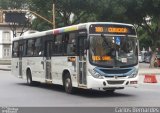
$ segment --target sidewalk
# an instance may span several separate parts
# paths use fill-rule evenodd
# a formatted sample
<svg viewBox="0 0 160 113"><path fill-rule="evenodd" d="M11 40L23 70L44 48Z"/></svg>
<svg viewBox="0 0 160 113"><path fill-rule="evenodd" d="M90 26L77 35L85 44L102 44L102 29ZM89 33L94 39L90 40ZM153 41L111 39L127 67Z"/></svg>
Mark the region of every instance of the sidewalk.
<svg viewBox="0 0 160 113"><path fill-rule="evenodd" d="M160 68L140 68L139 71L139 75L143 75L150 74L160 75Z"/></svg>
<svg viewBox="0 0 160 113"><path fill-rule="evenodd" d="M139 83L142 84L156 84L154 83L144 83L145 77L145 75L151 75L155 76L155 77L157 81L157 83L160 83L160 68L140 68L139 71L139 76L140 74L139 79ZM150 77L150 79L151 79L151 78Z"/></svg>

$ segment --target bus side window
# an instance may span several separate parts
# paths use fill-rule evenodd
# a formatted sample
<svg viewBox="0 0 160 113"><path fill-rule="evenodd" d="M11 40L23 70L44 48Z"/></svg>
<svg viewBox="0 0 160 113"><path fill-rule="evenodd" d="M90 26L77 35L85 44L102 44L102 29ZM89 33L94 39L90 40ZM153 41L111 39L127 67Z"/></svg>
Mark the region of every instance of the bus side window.
<svg viewBox="0 0 160 113"><path fill-rule="evenodd" d="M41 44L42 46L41 42L41 38L37 38L35 41L35 47L34 52L34 56L41 56L42 54L42 49Z"/></svg>
<svg viewBox="0 0 160 113"><path fill-rule="evenodd" d="M53 50L53 55L62 55L63 53L63 39L62 41L63 35L61 34L57 35L56 35L54 39L53 48L52 46Z"/></svg>
<svg viewBox="0 0 160 113"><path fill-rule="evenodd" d="M25 44L27 44L27 40L24 40L23 43L23 48L22 55L25 56L26 56L27 45Z"/></svg>
<svg viewBox="0 0 160 113"><path fill-rule="evenodd" d="M29 39L27 42L27 56L33 56L34 50L34 40L33 39Z"/></svg>
<svg viewBox="0 0 160 113"><path fill-rule="evenodd" d="M76 53L76 33L70 33L69 36L67 46L67 55L75 55Z"/></svg>

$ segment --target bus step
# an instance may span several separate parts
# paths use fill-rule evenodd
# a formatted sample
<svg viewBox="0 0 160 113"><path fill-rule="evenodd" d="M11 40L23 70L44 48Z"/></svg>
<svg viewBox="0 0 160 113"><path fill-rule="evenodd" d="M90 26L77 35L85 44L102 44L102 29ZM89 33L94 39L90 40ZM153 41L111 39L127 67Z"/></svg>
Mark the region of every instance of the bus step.
<svg viewBox="0 0 160 113"><path fill-rule="evenodd" d="M18 78L22 78L21 74L20 76L19 74Z"/></svg>
<svg viewBox="0 0 160 113"><path fill-rule="evenodd" d="M49 84L52 84L52 80L48 79L45 79L45 82Z"/></svg>
<svg viewBox="0 0 160 113"><path fill-rule="evenodd" d="M87 85L81 84L77 85L81 88L87 89Z"/></svg>

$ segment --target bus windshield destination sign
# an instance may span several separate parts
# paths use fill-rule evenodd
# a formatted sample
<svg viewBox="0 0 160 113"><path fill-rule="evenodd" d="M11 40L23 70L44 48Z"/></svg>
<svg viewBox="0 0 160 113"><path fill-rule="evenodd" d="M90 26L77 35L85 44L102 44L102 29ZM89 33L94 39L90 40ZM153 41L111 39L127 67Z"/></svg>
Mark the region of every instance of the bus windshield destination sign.
<svg viewBox="0 0 160 113"><path fill-rule="evenodd" d="M106 25L102 24L104 25L100 24L93 24L95 25L91 25L90 28L90 33L93 34L97 34L101 33L106 34L125 34L136 35L134 28L132 26L118 25Z"/></svg>
<svg viewBox="0 0 160 113"><path fill-rule="evenodd" d="M127 33L128 31L128 29L126 28L120 28L116 27L118 28L112 27L95 27L95 32L99 32L99 33L103 32L116 33Z"/></svg>

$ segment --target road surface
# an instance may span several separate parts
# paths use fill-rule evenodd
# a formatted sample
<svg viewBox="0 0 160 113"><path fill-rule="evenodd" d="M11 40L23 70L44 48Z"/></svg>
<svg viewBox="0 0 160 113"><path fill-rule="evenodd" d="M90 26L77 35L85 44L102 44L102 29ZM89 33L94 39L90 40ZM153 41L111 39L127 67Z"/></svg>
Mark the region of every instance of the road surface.
<svg viewBox="0 0 160 113"><path fill-rule="evenodd" d="M27 86L26 81L15 77L11 75L10 71L4 71L0 70L0 106L8 106L29 107L102 107L131 106L148 106L152 107L152 106L156 107L160 106L160 83L153 84L149 84L141 83L139 87L140 88L127 88L123 90L118 90L112 95L101 91L83 90L78 90L73 94L66 94L64 91L63 87L56 85L50 85L42 84L38 86Z"/></svg>

